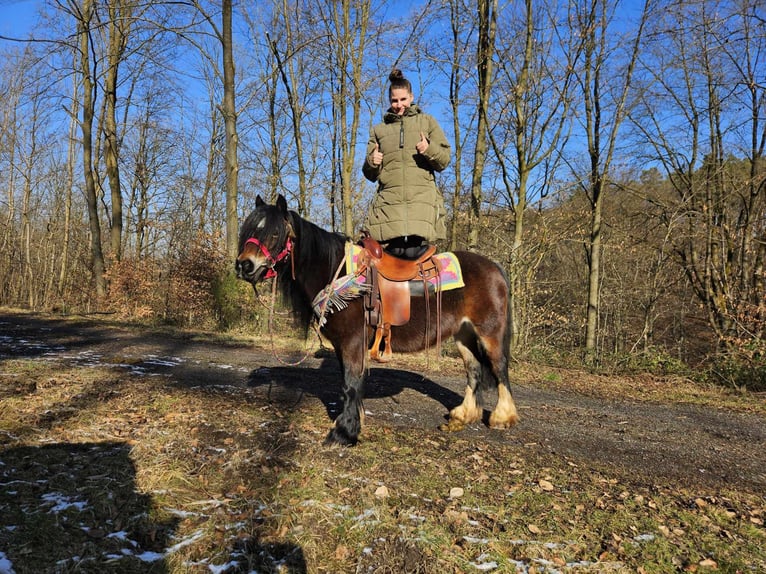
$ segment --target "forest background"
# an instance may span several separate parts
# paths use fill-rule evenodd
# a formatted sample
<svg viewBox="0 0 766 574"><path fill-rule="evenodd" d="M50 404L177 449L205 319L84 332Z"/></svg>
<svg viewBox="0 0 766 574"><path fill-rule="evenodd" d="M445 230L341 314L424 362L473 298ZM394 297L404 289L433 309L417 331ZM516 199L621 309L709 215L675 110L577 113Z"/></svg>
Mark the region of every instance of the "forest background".
<svg viewBox="0 0 766 574"><path fill-rule="evenodd" d="M766 252L766 3L761 0L678 0L662 1L432 0L416 3L363 0L163 1L111 0L45 0L35 3L34 25L14 27L15 2L3 1L0 14L0 305L69 313L107 310L127 319L265 332L267 312L232 274L239 222L253 208L256 195L271 201L280 193L299 214L326 228L357 237L375 187L360 176L368 131L387 107L387 75L396 66L412 80L416 102L439 119L453 145L453 164L437 178L449 211L447 249L478 249L502 264L510 279L514 355L548 360L583 360L592 365L677 370L690 368L727 385L761 391L766 389L764 263Z"/></svg>

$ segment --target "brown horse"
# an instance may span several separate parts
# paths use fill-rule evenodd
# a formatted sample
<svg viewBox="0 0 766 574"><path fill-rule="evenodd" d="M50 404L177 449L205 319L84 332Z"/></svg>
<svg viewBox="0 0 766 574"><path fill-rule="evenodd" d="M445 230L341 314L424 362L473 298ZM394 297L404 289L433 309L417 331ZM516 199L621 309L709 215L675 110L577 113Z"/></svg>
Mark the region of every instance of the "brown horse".
<svg viewBox="0 0 766 574"><path fill-rule="evenodd" d="M519 419L511 393L508 374L509 336L509 286L505 274L497 264L479 254L456 251L466 287L442 292L440 325L442 337L453 336L466 367L467 383L463 403L450 411L446 430L457 430L482 418L482 410L477 403L477 390L494 382L498 391L498 403L489 418L489 427L500 429L511 428ZM238 277L251 283L254 287L265 278L272 278L302 326L307 329L314 317L313 299L331 282L345 256L346 237L322 229L289 210L285 198L280 195L275 205L270 205L257 198L255 210L245 220L240 231L236 268ZM367 350L365 343L371 339L371 327L367 337L363 336L365 317L363 298L359 297L348 302L348 306L327 316L321 331L333 346L343 372L343 408L325 442L347 445L356 445L361 428L363 388ZM435 317L435 298L413 297L411 301L411 319L404 325L392 328L392 347L394 352L415 352L437 344L437 325L428 316ZM429 313L425 305L433 305Z"/></svg>

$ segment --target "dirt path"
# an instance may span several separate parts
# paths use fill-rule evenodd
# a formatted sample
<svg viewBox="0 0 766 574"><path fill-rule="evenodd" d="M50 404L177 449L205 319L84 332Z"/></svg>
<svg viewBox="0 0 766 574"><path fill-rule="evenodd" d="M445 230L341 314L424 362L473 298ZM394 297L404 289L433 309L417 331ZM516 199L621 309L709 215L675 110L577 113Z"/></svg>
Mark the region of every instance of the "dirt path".
<svg viewBox="0 0 766 574"><path fill-rule="evenodd" d="M766 491L766 416L688 404L650 402L620 398L619 389L605 398L567 389L566 379L554 387L529 382L516 385L513 392L523 420L511 432L492 431L479 424L460 432L461 436L490 441L506 441L543 453L566 457L576 468L607 468L632 483L648 485L674 483L690 486L726 486L757 493ZM239 342L217 341L152 331L89 318L67 319L0 311L0 365L9 358L30 357L84 365L105 364L143 374L163 374L176 384L192 387L218 385L246 387L287 410L306 401L321 401L328 413L328 429L338 406L340 373L334 355L323 351L295 367L281 365L267 347ZM434 428L441 424L447 411L461 401L464 379L453 361L424 373L404 369L407 361L402 356L393 368L373 368L368 381L365 405L367 413L364 435L383 425ZM489 406L495 398L485 397Z"/></svg>

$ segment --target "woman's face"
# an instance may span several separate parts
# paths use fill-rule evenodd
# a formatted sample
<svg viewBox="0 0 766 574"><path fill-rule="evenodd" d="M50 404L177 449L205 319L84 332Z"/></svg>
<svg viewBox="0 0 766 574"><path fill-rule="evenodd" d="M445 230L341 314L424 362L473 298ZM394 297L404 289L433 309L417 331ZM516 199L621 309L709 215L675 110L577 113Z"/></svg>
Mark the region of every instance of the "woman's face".
<svg viewBox="0 0 766 574"><path fill-rule="evenodd" d="M398 115L402 115L405 111L413 103L413 95L407 88L393 88L390 92L390 100L391 110Z"/></svg>

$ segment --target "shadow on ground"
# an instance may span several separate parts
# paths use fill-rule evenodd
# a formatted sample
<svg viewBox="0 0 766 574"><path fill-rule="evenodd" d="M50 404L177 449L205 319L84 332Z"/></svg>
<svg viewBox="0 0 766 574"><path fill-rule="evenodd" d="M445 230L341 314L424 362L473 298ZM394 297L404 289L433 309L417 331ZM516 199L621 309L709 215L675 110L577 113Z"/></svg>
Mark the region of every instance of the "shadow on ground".
<svg viewBox="0 0 766 574"><path fill-rule="evenodd" d="M17 574L72 571L97 572L132 572L167 573L164 553L174 533L176 521L156 522L151 519L152 498L136 490L134 465L128 444L117 442L72 444L61 443L35 447L29 446L12 448L2 451L0 469L0 543Z"/></svg>
<svg viewBox="0 0 766 574"><path fill-rule="evenodd" d="M267 400L278 403L285 407L296 406L306 397L315 397L321 401L332 420L338 415L342 406L340 402L342 377L338 361L333 357L324 357L318 366L276 367L260 367L251 371L247 379L247 387L262 390ZM366 378L364 394L366 404L387 399L397 405L404 391L412 391L424 399L429 399L441 406L445 414L461 402L462 398L457 392L420 374L403 370L387 368L372 368Z"/></svg>

